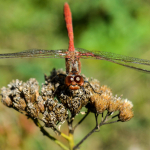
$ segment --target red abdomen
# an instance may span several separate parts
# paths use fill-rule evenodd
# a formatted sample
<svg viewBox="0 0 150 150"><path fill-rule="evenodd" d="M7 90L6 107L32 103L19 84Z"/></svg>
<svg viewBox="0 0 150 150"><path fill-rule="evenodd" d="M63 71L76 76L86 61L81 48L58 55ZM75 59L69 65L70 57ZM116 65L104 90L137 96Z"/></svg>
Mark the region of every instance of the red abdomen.
<svg viewBox="0 0 150 150"><path fill-rule="evenodd" d="M68 3L65 3L64 6L64 15L67 29L68 33L69 41L69 46L68 50L71 51L75 51L74 44L74 37L73 32L72 17L71 13Z"/></svg>

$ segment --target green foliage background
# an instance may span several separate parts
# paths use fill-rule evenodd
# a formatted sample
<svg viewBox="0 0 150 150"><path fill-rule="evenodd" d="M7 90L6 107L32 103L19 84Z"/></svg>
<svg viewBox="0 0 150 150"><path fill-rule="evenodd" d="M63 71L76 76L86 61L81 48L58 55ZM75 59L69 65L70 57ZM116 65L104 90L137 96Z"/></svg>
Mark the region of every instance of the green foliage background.
<svg viewBox="0 0 150 150"><path fill-rule="evenodd" d="M142 0L76 0L66 0L70 5L73 17L73 21L75 41L75 47L91 50L95 50L112 52L129 56L137 57L146 59L150 59L150 1ZM103 126L100 131L94 134L82 145L81 149L85 149L89 150L93 149L97 150L101 149L110 150L131 150L135 149L142 150L146 150L150 149L150 96L150 74L147 74L104 61L96 60L82 60L82 73L89 77L92 77L98 79L102 85L106 85L112 89L114 95L123 95L123 98L127 98L133 102L134 106L134 117L131 121L124 123L119 123ZM7 0L5 1L0 1L0 53L13 52L36 48L47 49L59 49L68 48L68 40L67 33L63 16L63 10L64 0L25 0L15 1ZM0 104L0 150L7 150L11 149L22 150L30 150L34 149L39 150L56 149L60 149L60 148L41 134L39 130L34 126L32 122L28 120L22 115ZM44 73L48 74L54 67L58 69L61 68L65 69L65 64L63 59L40 59L0 59L0 87L5 86L13 79L17 79L25 81L33 77L37 79L41 85L44 80ZM75 141L76 143L95 126L93 114L91 114L87 120L78 128L75 134ZM67 134L67 129L64 123L61 130ZM82 115L78 115L80 119Z"/></svg>

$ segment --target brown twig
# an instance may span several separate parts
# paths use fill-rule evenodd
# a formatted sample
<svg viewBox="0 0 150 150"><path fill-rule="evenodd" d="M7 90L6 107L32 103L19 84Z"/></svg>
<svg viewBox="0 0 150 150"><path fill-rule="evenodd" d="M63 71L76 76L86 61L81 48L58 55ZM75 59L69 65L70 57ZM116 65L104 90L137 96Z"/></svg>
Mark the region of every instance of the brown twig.
<svg viewBox="0 0 150 150"><path fill-rule="evenodd" d="M74 130L75 130L78 125L80 125L89 114L91 112L88 111L84 117L75 125Z"/></svg>

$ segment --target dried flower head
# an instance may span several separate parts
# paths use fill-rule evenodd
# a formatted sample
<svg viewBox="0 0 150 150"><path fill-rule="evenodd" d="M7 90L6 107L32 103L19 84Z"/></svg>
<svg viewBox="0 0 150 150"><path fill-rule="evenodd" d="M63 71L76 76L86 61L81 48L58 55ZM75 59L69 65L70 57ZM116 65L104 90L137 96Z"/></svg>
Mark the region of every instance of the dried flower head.
<svg viewBox="0 0 150 150"><path fill-rule="evenodd" d="M77 90L72 90L72 91L63 83L65 83L65 79L66 75L62 70L59 70L58 72L55 70L53 70L50 76L45 76L47 85L48 84L53 84L55 88L55 92L54 92L58 99L65 107L67 110L68 108L71 113L73 117L74 116L80 112L81 108L85 106L89 102L89 98L91 95L91 93L89 89L88 90L89 85L88 84L84 84L83 88L81 88Z"/></svg>
<svg viewBox="0 0 150 150"><path fill-rule="evenodd" d="M121 97L114 96L116 97L112 96L108 103L108 112L110 112L111 113L119 110L119 108L121 101Z"/></svg>
<svg viewBox="0 0 150 150"><path fill-rule="evenodd" d="M100 86L98 82L95 79L93 82L92 80L92 85L94 85L94 81L96 82L95 84L98 89L96 90L98 93L93 92L93 94L90 98L90 102L87 106L90 111L94 113L100 114L104 112L104 111L108 109L108 105L110 100L111 100L112 96L111 90L108 88L106 87L108 86Z"/></svg>
<svg viewBox="0 0 150 150"><path fill-rule="evenodd" d="M43 85L41 90L41 94L39 94L39 87L38 83L35 79L31 78L30 80L25 83L21 81L17 80L13 80L9 85L8 83L8 88L3 87L1 90L3 104L4 104L9 107L12 107L17 110L24 113L28 116L32 118L39 118L39 114L43 114L43 118L41 119L45 124L45 126L49 127L56 126L56 124L60 122L64 122L66 120L67 116L68 113L66 108L56 100L54 100L54 85L50 84L52 83L44 84Z"/></svg>
<svg viewBox="0 0 150 150"><path fill-rule="evenodd" d="M66 74L61 70L57 70L53 69L49 77L45 75L45 82L41 88L41 92L39 92L39 87L38 83L36 79L32 78L26 82L27 83L18 80L14 80L9 84L7 88L3 87L1 90L2 99L2 103L7 106L15 109L20 112L21 112L34 119L39 119L43 121L46 127L56 128L59 123L65 122L68 117L70 111L72 119L78 114L79 114L82 108L85 107L89 109L87 110L96 114L102 114L106 109L109 115L116 111L119 111L118 117L120 121L128 121L133 117L132 106L131 102L126 100L122 100L121 97L113 96L111 90L106 85L100 86L98 80L92 79L89 83L87 77L83 76L86 82L84 84L80 89L76 90L70 90L65 84L65 80Z"/></svg>
<svg viewBox="0 0 150 150"><path fill-rule="evenodd" d="M119 108L119 117L120 121L124 122L127 121L128 121L132 118L133 118L134 115L132 109L133 109L133 105L132 102L126 99L124 100L123 100Z"/></svg>

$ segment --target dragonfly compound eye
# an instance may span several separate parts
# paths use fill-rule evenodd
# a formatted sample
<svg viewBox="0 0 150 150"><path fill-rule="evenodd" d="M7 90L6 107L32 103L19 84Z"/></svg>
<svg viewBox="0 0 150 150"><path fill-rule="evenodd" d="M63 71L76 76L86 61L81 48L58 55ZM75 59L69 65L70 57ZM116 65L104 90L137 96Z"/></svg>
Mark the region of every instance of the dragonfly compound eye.
<svg viewBox="0 0 150 150"><path fill-rule="evenodd" d="M67 76L65 79L65 83L67 86L71 86L70 85L74 80L73 76Z"/></svg>
<svg viewBox="0 0 150 150"><path fill-rule="evenodd" d="M74 80L79 86L83 86L84 82L84 80L82 76L78 75L77 74L74 78Z"/></svg>

